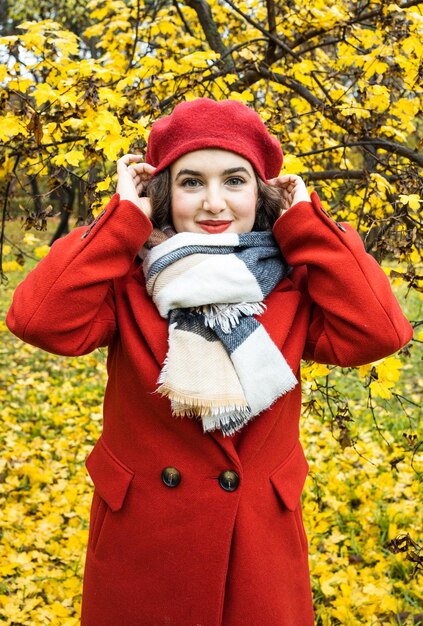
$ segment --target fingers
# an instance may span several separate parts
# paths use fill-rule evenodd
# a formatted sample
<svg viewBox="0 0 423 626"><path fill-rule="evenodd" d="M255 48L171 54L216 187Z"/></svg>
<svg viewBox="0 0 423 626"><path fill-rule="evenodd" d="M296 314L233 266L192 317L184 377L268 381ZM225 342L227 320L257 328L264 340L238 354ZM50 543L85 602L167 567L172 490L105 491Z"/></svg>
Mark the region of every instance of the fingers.
<svg viewBox="0 0 423 626"><path fill-rule="evenodd" d="M148 181L151 177L156 169L155 167L147 163L141 162L144 156L133 154L126 154L117 161L117 169L118 173L123 173L126 169L130 174L134 180L138 174L140 180L144 181Z"/></svg>
<svg viewBox="0 0 423 626"><path fill-rule="evenodd" d="M269 185L277 188L281 198L282 213L297 203L303 201L310 201L310 197L303 179L299 176L294 174L287 174L267 181Z"/></svg>
<svg viewBox="0 0 423 626"><path fill-rule="evenodd" d="M132 154L127 154L118 159L117 163L118 167L119 165L123 165L127 166L131 164L131 163L138 162L142 160L142 155Z"/></svg>
<svg viewBox="0 0 423 626"><path fill-rule="evenodd" d="M143 192L147 183L155 172L156 168L149 164L142 161L143 156L135 154L126 154L117 161L117 172L118 176L117 191L123 198L128 198L136 202Z"/></svg>
<svg viewBox="0 0 423 626"><path fill-rule="evenodd" d="M304 182L300 176L292 174L288 174L271 179L267 181L269 185L281 188L285 188L287 189L292 188L296 185L303 184L304 186Z"/></svg>

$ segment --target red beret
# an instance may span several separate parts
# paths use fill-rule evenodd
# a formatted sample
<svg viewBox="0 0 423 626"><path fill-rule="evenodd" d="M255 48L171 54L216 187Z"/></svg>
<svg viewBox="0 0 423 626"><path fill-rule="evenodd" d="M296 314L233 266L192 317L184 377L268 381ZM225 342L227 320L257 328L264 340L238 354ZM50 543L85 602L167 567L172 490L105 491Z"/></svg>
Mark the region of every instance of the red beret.
<svg viewBox="0 0 423 626"><path fill-rule="evenodd" d="M183 155L196 150L211 148L216 148L235 152L249 161L261 179L267 180L278 176L282 165L283 153L278 141L271 136L258 114L247 106L237 101L229 100L217 102L206 97L178 104L170 115L162 118L153 123L148 142L145 161L157 168L155 175Z"/></svg>

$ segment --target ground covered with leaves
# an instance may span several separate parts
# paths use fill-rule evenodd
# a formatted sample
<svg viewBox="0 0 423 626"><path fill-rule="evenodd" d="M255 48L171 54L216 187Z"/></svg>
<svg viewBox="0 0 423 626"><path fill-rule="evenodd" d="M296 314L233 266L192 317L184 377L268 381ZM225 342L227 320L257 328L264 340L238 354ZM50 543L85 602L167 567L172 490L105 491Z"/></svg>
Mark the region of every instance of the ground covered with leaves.
<svg viewBox="0 0 423 626"><path fill-rule="evenodd" d="M423 334L416 331L416 340L403 353L359 370L343 370L312 364L304 364L304 413L301 438L311 467L303 495L304 519L310 545L310 561L317 626L396 624L406 626L423 624L422 561L421 543L422 517L419 505L421 494L423 435L419 428L419 367ZM84 461L100 433L103 395L106 378L104 349L79 359L54 356L24 344L10 334L3 321L15 287L29 269L48 249L42 237L26 234L22 243L33 256L24 266L12 243L4 249L9 282L0 288L0 442L2 453L0 460L0 620L12 626L71 626L79 624L81 588L92 486L84 468ZM400 279L396 278L399 296L410 319L421 319L422 300L414 294L406 298Z"/></svg>

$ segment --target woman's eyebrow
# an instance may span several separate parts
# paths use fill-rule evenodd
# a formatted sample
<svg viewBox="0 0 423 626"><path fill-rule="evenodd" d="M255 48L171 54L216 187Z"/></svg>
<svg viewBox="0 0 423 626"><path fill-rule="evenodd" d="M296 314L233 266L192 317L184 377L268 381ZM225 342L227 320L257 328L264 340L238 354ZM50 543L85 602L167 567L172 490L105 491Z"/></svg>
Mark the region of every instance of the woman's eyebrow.
<svg viewBox="0 0 423 626"><path fill-rule="evenodd" d="M201 176L201 172L193 170L187 169L183 169L179 171L175 179L176 180L181 176L186 174L194 176Z"/></svg>
<svg viewBox="0 0 423 626"><path fill-rule="evenodd" d="M241 172L246 173L251 179L251 176L247 169L245 167L241 166L237 167L235 167L224 170L223 175L227 175L232 174L239 172Z"/></svg>
<svg viewBox="0 0 423 626"><path fill-rule="evenodd" d="M246 173L250 178L252 177L246 168L242 166L237 167L229 168L222 172L223 177L224 176L240 172ZM201 176L203 172L187 169L181 169L178 173L175 179L176 181L181 175Z"/></svg>

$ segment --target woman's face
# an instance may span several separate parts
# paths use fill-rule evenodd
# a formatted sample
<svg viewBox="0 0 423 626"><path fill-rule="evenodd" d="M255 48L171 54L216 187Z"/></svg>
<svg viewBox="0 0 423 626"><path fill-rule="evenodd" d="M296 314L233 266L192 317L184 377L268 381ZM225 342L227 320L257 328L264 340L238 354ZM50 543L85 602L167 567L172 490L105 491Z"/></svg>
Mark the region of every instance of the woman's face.
<svg viewBox="0 0 423 626"><path fill-rule="evenodd" d="M177 232L188 232L216 234L225 232L238 234L250 232L254 226L258 191L255 173L249 161L232 152L218 149L203 149L188 153L175 161L171 166L171 206L173 226Z"/></svg>

